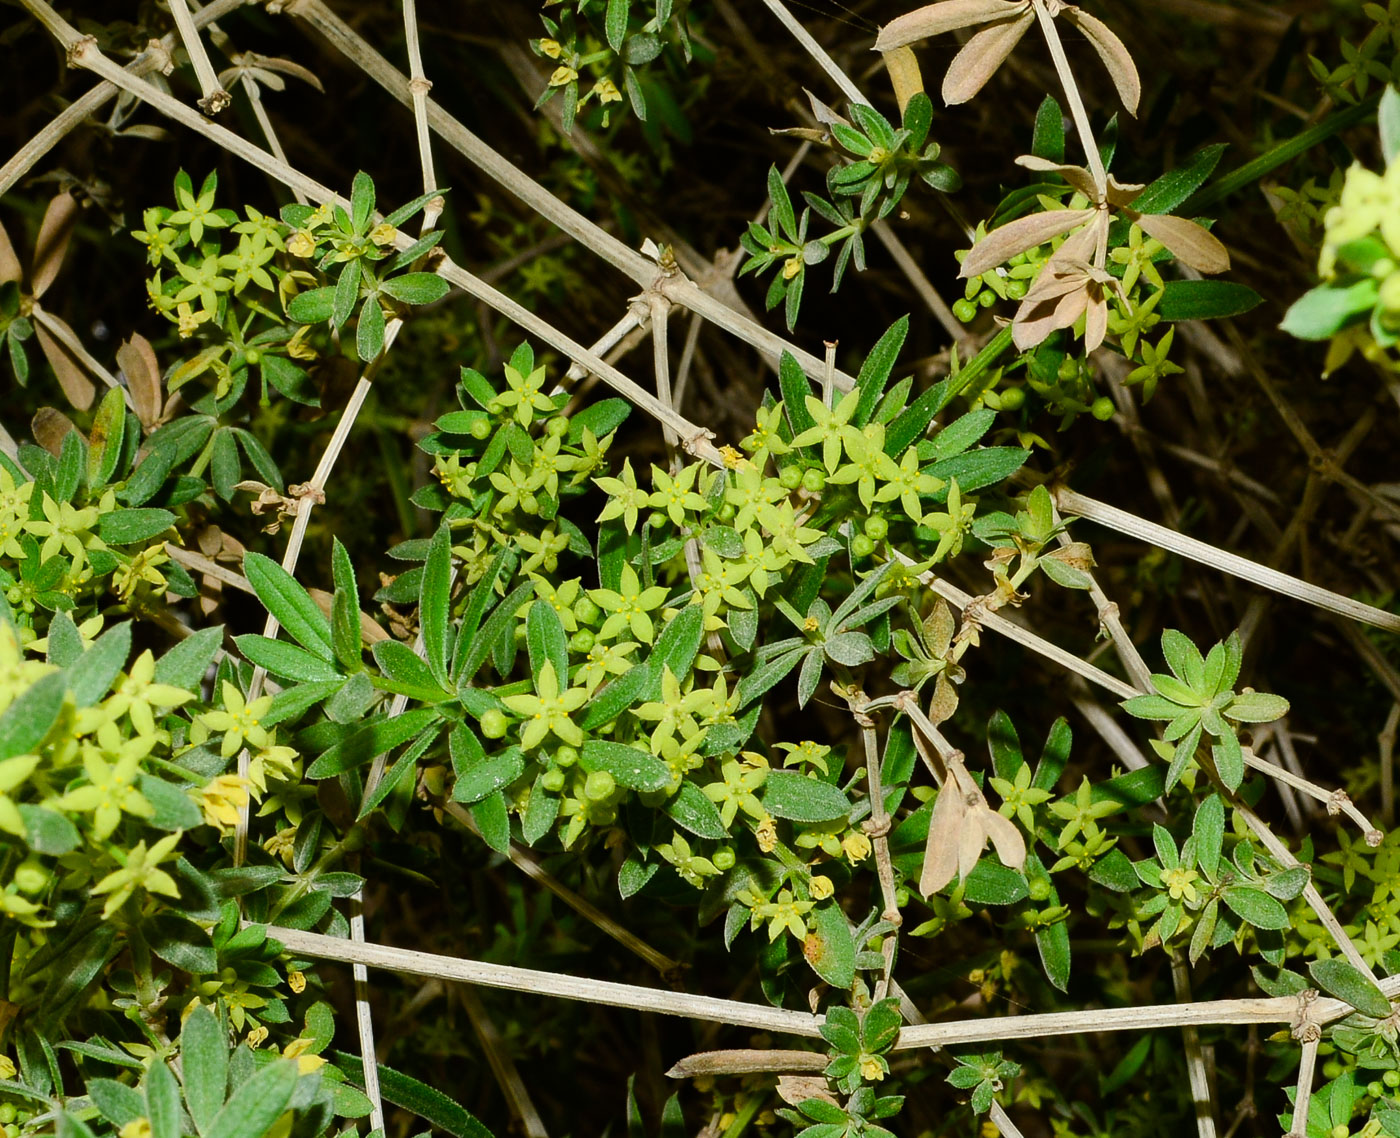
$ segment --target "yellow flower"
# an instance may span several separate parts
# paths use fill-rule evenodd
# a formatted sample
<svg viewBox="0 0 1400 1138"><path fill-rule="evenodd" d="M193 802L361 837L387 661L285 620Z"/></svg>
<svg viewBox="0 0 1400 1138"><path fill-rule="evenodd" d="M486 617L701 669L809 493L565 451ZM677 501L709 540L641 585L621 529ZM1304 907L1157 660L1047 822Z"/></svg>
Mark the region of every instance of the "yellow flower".
<svg viewBox="0 0 1400 1138"><path fill-rule="evenodd" d="M235 826L241 810L247 806L249 800L248 780L236 774L227 774L216 777L198 792L198 800L207 824L221 829Z"/></svg>
<svg viewBox="0 0 1400 1138"><path fill-rule="evenodd" d="M306 360L314 360L319 357L316 349L305 342L313 326L309 325L304 325L295 332L286 345L288 356L292 358Z"/></svg>
<svg viewBox="0 0 1400 1138"><path fill-rule="evenodd" d="M567 85L577 80L578 72L573 68L566 66L560 66L550 75L549 86L558 87Z"/></svg>
<svg viewBox="0 0 1400 1138"><path fill-rule="evenodd" d="M834 894L834 886L830 878L823 875L815 875L811 878L809 887L811 897L817 901L825 900Z"/></svg>
<svg viewBox="0 0 1400 1138"><path fill-rule="evenodd" d="M557 59L561 56L562 47L556 40L544 38L539 41L538 47L541 53L545 56L552 59Z"/></svg>
<svg viewBox="0 0 1400 1138"><path fill-rule="evenodd" d="M622 101L622 95L612 78L604 77L595 84L593 92L602 104Z"/></svg>
<svg viewBox="0 0 1400 1138"><path fill-rule="evenodd" d="M394 226L386 222L381 222L372 229L369 235L371 242L378 246L385 246L392 245L396 240L398 232Z"/></svg>
<svg viewBox="0 0 1400 1138"><path fill-rule="evenodd" d="M288 985L294 994L300 994L306 989L306 979L304 973L298 970L295 970L289 973L287 977Z"/></svg>
<svg viewBox="0 0 1400 1138"><path fill-rule="evenodd" d="M308 259L314 255L316 247L316 241L313 235L305 230L298 230L288 239L287 246L288 253L296 258Z"/></svg>
<svg viewBox="0 0 1400 1138"><path fill-rule="evenodd" d="M314 1045L312 1040L304 1038L299 1038L287 1044L283 1049L282 1054L284 1058L295 1059L301 1074L308 1074L316 1070L327 1062L321 1056L309 1053L308 1049Z"/></svg>
<svg viewBox="0 0 1400 1138"><path fill-rule="evenodd" d="M177 307L177 320L178 332L181 339L185 339L191 337L202 323L212 320L214 313L205 307L196 312L188 302L181 302Z"/></svg>
<svg viewBox="0 0 1400 1138"><path fill-rule="evenodd" d="M777 841L776 825L771 816L763 819L755 830L757 842L761 851L768 854L776 847Z"/></svg>
<svg viewBox="0 0 1400 1138"><path fill-rule="evenodd" d="M256 1049L262 1045L268 1037L269 1033L269 1029L264 1025L259 1025L248 1033L246 1037L246 1042L250 1049Z"/></svg>
<svg viewBox="0 0 1400 1138"><path fill-rule="evenodd" d="M860 1063L860 1071L863 1079L868 1082L876 1082L884 1080L885 1070L879 1060L873 1057L868 1057Z"/></svg>
<svg viewBox="0 0 1400 1138"><path fill-rule="evenodd" d="M152 1129L149 1119L145 1116L134 1119L121 1127L119 1131L120 1138L152 1138Z"/></svg>
<svg viewBox="0 0 1400 1138"><path fill-rule="evenodd" d="M842 841L842 848L847 858L852 862L857 862L865 859L870 853L872 848L870 839L864 834L857 831L851 831Z"/></svg>

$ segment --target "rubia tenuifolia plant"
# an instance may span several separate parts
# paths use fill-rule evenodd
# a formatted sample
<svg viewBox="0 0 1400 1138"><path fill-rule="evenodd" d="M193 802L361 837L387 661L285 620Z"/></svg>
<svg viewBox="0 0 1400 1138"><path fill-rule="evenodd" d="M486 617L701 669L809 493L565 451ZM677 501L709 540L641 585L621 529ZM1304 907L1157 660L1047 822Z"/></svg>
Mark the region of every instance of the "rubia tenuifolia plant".
<svg viewBox="0 0 1400 1138"><path fill-rule="evenodd" d="M808 1138L888 1135L916 1125L909 1089L961 1128L1151 1133L1213 1116L1199 1037L1162 1047L1150 1031L1254 1023L1284 1028L1267 1047L1272 1111L1290 1083L1302 1122L1393 1130L1400 1071L1392 1006L1400 927L1392 902L1396 847L1347 801L1257 753L1288 701L1244 686L1244 648L1233 634L1206 652L1175 630L1160 637L1167 671L1149 670L1093 575L1096 562L1060 487L1028 468L1013 390L1069 416L1094 405L1090 353L1117 352L1146 391L1174 368L1159 322L1241 310L1253 297L1243 287L1171 278L1169 262L1223 271L1225 251L1204 225L1171 215L1214 171L1216 147L1143 188L1114 181L1058 39L1058 22L1084 32L1132 112L1137 69L1104 23L1053 0L949 0L893 21L879 37L899 93L898 125L864 103L814 116L841 153L801 216L775 167L767 221L744 236L754 271L776 270L768 299L796 322L806 271L834 254L837 280L916 183L953 193L909 43L969 28L942 88L946 103L970 100L1034 24L1049 42L1086 165L1068 162L1060 105L1047 98L1035 123L1030 184L1007 195L964 257L962 315L1009 298L1020 308L979 353L927 387L899 365L910 321L895 321L847 377L727 310L718 313L669 260L647 262L526 179L435 108L437 129L567 232L584 233L645 291L614 334L587 349L442 255L429 153L420 197L382 218L366 173L341 197L118 68L39 0L27 0L74 59L254 163L308 200L222 206L217 179L176 178L173 198L141 215L158 346L133 336L96 411L47 412L0 466L0 930L5 952L0 1125L62 1138L315 1138L382 1126L386 1100L461 1138L487 1131L452 1099L378 1062L363 974L354 1029L331 1010L338 962L710 1020L767 1033L690 1040L673 1076L697 1078L661 1114L668 1137L703 1098L725 1133L787 1124ZM452 284L529 331L533 340L449 374L452 408L409 402L429 480L406 503L432 520L391 547L373 596L344 539L301 556L333 468L409 322L430 327ZM536 50L554 61L567 124L588 101L654 105L639 69L685 35L685 5L561 4ZM710 439L674 405L665 311L677 297L773 354L777 378L738 445ZM1124 765L1082 760L1064 717L1027 749L1024 709L998 668L1006 636L1121 699L1125 719L1104 731ZM583 915L545 949L535 916L490 931L451 854L467 848L521 867ZM1290 850L1260 819L1261 776L1282 778L1363 827L1337 851ZM1134 1032L1100 1087L1105 1124L1059 1089L1044 1036ZM393 948L396 929L366 924L362 899L371 872L434 888L442 910L414 915L452 955ZM1063 589L1092 600L1130 681L1050 643L1026 627L1060 605ZM559 975L557 946L590 932L585 920L681 990ZM313 474L298 484L282 475L306 451L300 426L347 369L357 377ZM600 355L640 328L653 336L656 394L632 383ZM387 65L317 1L292 7L379 78ZM2 311L17 370L35 295L8 264ZM510 1072L495 1028L478 1032L528 1133L528 1073ZM590 370L661 421L660 440L633 429L630 404L577 382ZM1134 720L1162 725L1142 754L1124 727ZM1194 966L1218 996L1228 1005L1189 1000ZM1318 1046L1339 1069L1312 1095ZM402 84L427 139L425 90ZM601 911L629 899L639 934ZM511 882L509 906L526 915L526 886ZM1153 1097L1123 1091L1149 1070ZM601 880L618 896L577 895ZM678 961L647 941L686 946ZM629 1133L645 1129L629 1095Z"/></svg>

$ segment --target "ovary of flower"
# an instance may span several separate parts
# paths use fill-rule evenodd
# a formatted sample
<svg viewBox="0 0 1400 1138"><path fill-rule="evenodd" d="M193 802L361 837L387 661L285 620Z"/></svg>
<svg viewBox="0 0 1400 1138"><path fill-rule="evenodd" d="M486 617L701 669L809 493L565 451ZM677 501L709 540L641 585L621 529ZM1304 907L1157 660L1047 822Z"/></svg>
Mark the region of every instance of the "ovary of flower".
<svg viewBox="0 0 1400 1138"><path fill-rule="evenodd" d="M1200 878L1196 871L1182 867L1176 867L1162 871L1162 884L1168 888L1170 898L1174 901L1185 900L1191 904L1199 898L1194 883Z"/></svg>
<svg viewBox="0 0 1400 1138"><path fill-rule="evenodd" d="M224 758L232 757L243 745L259 748L268 746L270 741L267 729L260 725L260 721L271 709L273 696L265 696L247 704L241 691L232 683L225 681L222 686L223 708L202 714L196 721L212 733L223 733L221 753Z"/></svg>
<svg viewBox="0 0 1400 1138"><path fill-rule="evenodd" d="M249 804L249 785L248 780L236 774L226 774L215 777L198 792L198 800L207 825L222 829L232 827L237 823L241 809Z"/></svg>
<svg viewBox="0 0 1400 1138"><path fill-rule="evenodd" d="M93 895L110 894L104 907L103 918L109 918L138 889L170 897L179 897L178 888L169 874L159 868L160 864L174 856L182 831L177 831L160 839L148 850L144 839L124 853L114 848L111 852L121 864L121 868L107 875L92 890Z"/></svg>
<svg viewBox="0 0 1400 1138"><path fill-rule="evenodd" d="M582 730L569 719L570 713L578 709L588 698L584 688L571 688L561 693L558 679L552 662L546 661L535 680L536 694L524 694L506 697L502 702L513 712L525 720L521 735L521 745L527 750L536 748L551 731L563 742L576 747L583 744Z"/></svg>

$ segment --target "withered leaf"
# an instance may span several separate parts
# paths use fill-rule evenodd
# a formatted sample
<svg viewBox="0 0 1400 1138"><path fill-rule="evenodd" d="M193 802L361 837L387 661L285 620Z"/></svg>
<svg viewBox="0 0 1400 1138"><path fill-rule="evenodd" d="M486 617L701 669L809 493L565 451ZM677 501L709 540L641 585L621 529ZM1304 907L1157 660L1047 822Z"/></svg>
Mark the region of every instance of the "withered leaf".
<svg viewBox="0 0 1400 1138"><path fill-rule="evenodd" d="M955 57L944 78L942 94L946 105L958 105L972 99L991 78L1035 21L1035 15L1029 9L1023 15L988 26L972 36Z"/></svg>
<svg viewBox="0 0 1400 1138"><path fill-rule="evenodd" d="M1016 219L991 231L974 246L962 264L960 277L967 278L981 275L1022 252L1049 241L1093 219L1097 211L1093 209L1076 210L1053 210Z"/></svg>
<svg viewBox="0 0 1400 1138"><path fill-rule="evenodd" d="M43 323L37 320L34 324L37 339L41 349L57 377L66 397L75 409L86 412L95 400L96 389L82 364L72 352L50 333ZM52 321L76 338L71 329L59 319L47 312L45 318Z"/></svg>
<svg viewBox="0 0 1400 1138"><path fill-rule="evenodd" d="M77 430L75 424L62 412L55 408L46 406L39 409L31 421L31 432L35 442L55 457L60 457L64 440L69 433Z"/></svg>
<svg viewBox="0 0 1400 1138"><path fill-rule="evenodd" d="M1126 109L1135 116L1141 94L1141 82L1134 62L1126 47L1113 31L1095 17L1076 7L1066 5L1061 14L1082 32L1097 52L1110 76Z"/></svg>
<svg viewBox="0 0 1400 1138"><path fill-rule="evenodd" d="M132 398L133 408L145 431L149 433L160 418L162 395L161 376L157 359L150 343L138 333L134 333L119 346L116 353L118 366L125 375Z"/></svg>
<svg viewBox="0 0 1400 1138"><path fill-rule="evenodd" d="M31 273L31 294L37 299L42 297L60 271L72 233L79 216L79 206L71 194L64 192L53 198L48 205L40 227Z"/></svg>
<svg viewBox="0 0 1400 1138"><path fill-rule="evenodd" d="M993 21L1018 17L1030 10L1029 0L944 0L904 14L883 27L876 40L875 50L885 52L942 33Z"/></svg>

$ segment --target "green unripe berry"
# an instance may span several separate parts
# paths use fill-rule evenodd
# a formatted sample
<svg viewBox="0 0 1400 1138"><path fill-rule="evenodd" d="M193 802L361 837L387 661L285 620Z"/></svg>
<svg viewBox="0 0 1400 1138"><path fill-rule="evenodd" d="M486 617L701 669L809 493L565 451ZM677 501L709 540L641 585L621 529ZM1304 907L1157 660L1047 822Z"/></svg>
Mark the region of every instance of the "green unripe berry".
<svg viewBox="0 0 1400 1138"><path fill-rule="evenodd" d="M735 851L730 846L722 846L715 851L710 859L716 868L722 871L732 869L736 861Z"/></svg>
<svg viewBox="0 0 1400 1138"><path fill-rule="evenodd" d="M962 323L970 323L976 316L978 311L977 304L969 299L964 298L955 302L952 306L953 315Z"/></svg>
<svg viewBox="0 0 1400 1138"><path fill-rule="evenodd" d="M585 628L574 634L569 643L572 650L585 655L591 651L596 643L596 638L593 632Z"/></svg>
<svg viewBox="0 0 1400 1138"><path fill-rule="evenodd" d="M1382 283L1379 290L1379 300L1382 307L1391 313L1400 310L1400 273L1392 273Z"/></svg>
<svg viewBox="0 0 1400 1138"><path fill-rule="evenodd" d="M1058 379L1062 382L1068 382L1072 381L1078 377L1080 370L1080 366L1079 361L1071 357L1066 357L1059 366L1058 373Z"/></svg>
<svg viewBox="0 0 1400 1138"><path fill-rule="evenodd" d="M551 437L561 437L566 434L569 428L569 420L565 417L559 415L548 420L545 427L547 435Z"/></svg>
<svg viewBox="0 0 1400 1138"><path fill-rule="evenodd" d="M558 793L565 786L566 778L564 771L556 768L545 771L540 777L540 784L543 789L551 793Z"/></svg>
<svg viewBox="0 0 1400 1138"><path fill-rule="evenodd" d="M1374 1080L1367 1084L1367 1094L1374 1098L1378 1099L1385 1096L1385 1088L1379 1080Z"/></svg>
<svg viewBox="0 0 1400 1138"><path fill-rule="evenodd" d="M244 354L246 362L248 366L259 366L262 357L261 353L257 348L251 348L246 350Z"/></svg>
<svg viewBox="0 0 1400 1138"><path fill-rule="evenodd" d="M821 492L825 488L826 476L822 470L815 468L810 468L802 475L801 487L809 493L816 494Z"/></svg>
<svg viewBox="0 0 1400 1138"><path fill-rule="evenodd" d="M665 526L669 520L666 514L657 510L649 515L648 522L652 529L659 529Z"/></svg>
<svg viewBox="0 0 1400 1138"><path fill-rule="evenodd" d="M527 637L527 627L523 624L517 624L513 634L516 645L525 644Z"/></svg>
<svg viewBox="0 0 1400 1138"><path fill-rule="evenodd" d="M731 522L737 514L737 509L733 503L725 502L718 512L718 517L721 522Z"/></svg>
<svg viewBox="0 0 1400 1138"><path fill-rule="evenodd" d="M1023 265L1028 262L1028 255L1024 251L1015 255L1009 259L1008 264L1013 267Z"/></svg>
<svg viewBox="0 0 1400 1138"><path fill-rule="evenodd" d="M998 392L1001 409L1008 411L1017 411L1025 404L1025 393L1022 387L1009 387Z"/></svg>
<svg viewBox="0 0 1400 1138"><path fill-rule="evenodd" d="M797 490L802 481L804 471L795 464L790 464L782 469L779 476L779 480L784 489L791 491Z"/></svg>
<svg viewBox="0 0 1400 1138"><path fill-rule="evenodd" d="M999 299L995 292L989 289L981 293L977 298L977 302L983 309L992 307Z"/></svg>
<svg viewBox="0 0 1400 1138"><path fill-rule="evenodd" d="M579 758L579 753L577 749L568 745L561 745L554 753L554 763L561 768L569 768L576 764Z"/></svg>
<svg viewBox="0 0 1400 1138"><path fill-rule="evenodd" d="M469 432L472 437L478 440L484 440L492 433L493 427L489 420L485 418L474 420L469 429Z"/></svg>
<svg viewBox="0 0 1400 1138"><path fill-rule="evenodd" d="M1349 1138L1350 1132L1349 1126L1343 1124L1339 1124L1328 1131L1329 1138Z"/></svg>
<svg viewBox="0 0 1400 1138"><path fill-rule="evenodd" d="M601 614L601 609L592 599L586 596L582 596L574 603L573 612L580 623L590 625L597 622Z"/></svg>
<svg viewBox="0 0 1400 1138"><path fill-rule="evenodd" d="M1343 1068L1341 1063L1335 1059L1327 1061L1323 1066L1323 1076L1328 1079L1333 1079L1338 1077L1342 1074Z"/></svg>
<svg viewBox="0 0 1400 1138"><path fill-rule="evenodd" d="M601 802L611 797L616 789L616 783L614 778L609 772L600 770L589 773L585 781L584 790L584 796L591 801L596 803Z"/></svg>
<svg viewBox="0 0 1400 1138"><path fill-rule="evenodd" d="M19 891L26 894L34 894L45 888L51 877L50 871L37 859L29 858L16 868L13 875L13 882Z"/></svg>
<svg viewBox="0 0 1400 1138"><path fill-rule="evenodd" d="M509 727L509 720L505 713L499 709L493 708L483 713L479 721L481 732L487 739L499 739L505 735Z"/></svg>
<svg viewBox="0 0 1400 1138"><path fill-rule="evenodd" d="M3 1132L6 1138L19 1138L20 1130L19 1126L14 1123L3 1125Z"/></svg>
<svg viewBox="0 0 1400 1138"><path fill-rule="evenodd" d="M864 521L864 534L874 542L883 541L888 534L889 524L886 518L881 515L872 515Z"/></svg>
<svg viewBox="0 0 1400 1138"><path fill-rule="evenodd" d="M1052 890L1050 882L1045 877L1036 877L1030 881L1028 889L1030 898L1036 901L1044 901L1050 897Z"/></svg>
<svg viewBox="0 0 1400 1138"><path fill-rule="evenodd" d="M0 1125L7 1125L14 1122L17 1114L14 1104L6 1102L0 1105Z"/></svg>
<svg viewBox="0 0 1400 1138"><path fill-rule="evenodd" d="M1400 1071L1394 1070L1388 1070L1383 1073L1382 1077L1382 1081L1385 1087L1392 1089L1400 1087Z"/></svg>
<svg viewBox="0 0 1400 1138"><path fill-rule="evenodd" d="M493 416L499 416L506 410L499 400L492 399L488 404L486 409L488 413Z"/></svg>
<svg viewBox="0 0 1400 1138"><path fill-rule="evenodd" d="M1028 291L1029 286L1025 280L1019 279L1012 279L1006 282L1006 290L1009 299L1015 300L1019 300L1023 299Z"/></svg>
<svg viewBox="0 0 1400 1138"><path fill-rule="evenodd" d="M1383 280L1396 270L1397 266L1395 261L1388 257L1382 257L1373 262L1371 270L1372 277L1379 280Z"/></svg>
<svg viewBox="0 0 1400 1138"><path fill-rule="evenodd" d="M1106 422L1112 419L1116 409L1113 400L1107 396L1099 396L1091 406L1091 412L1094 418L1100 421Z"/></svg>
<svg viewBox="0 0 1400 1138"><path fill-rule="evenodd" d="M851 554L859 560L870 556L874 550L874 541L868 536L862 533L855 536L851 542Z"/></svg>

